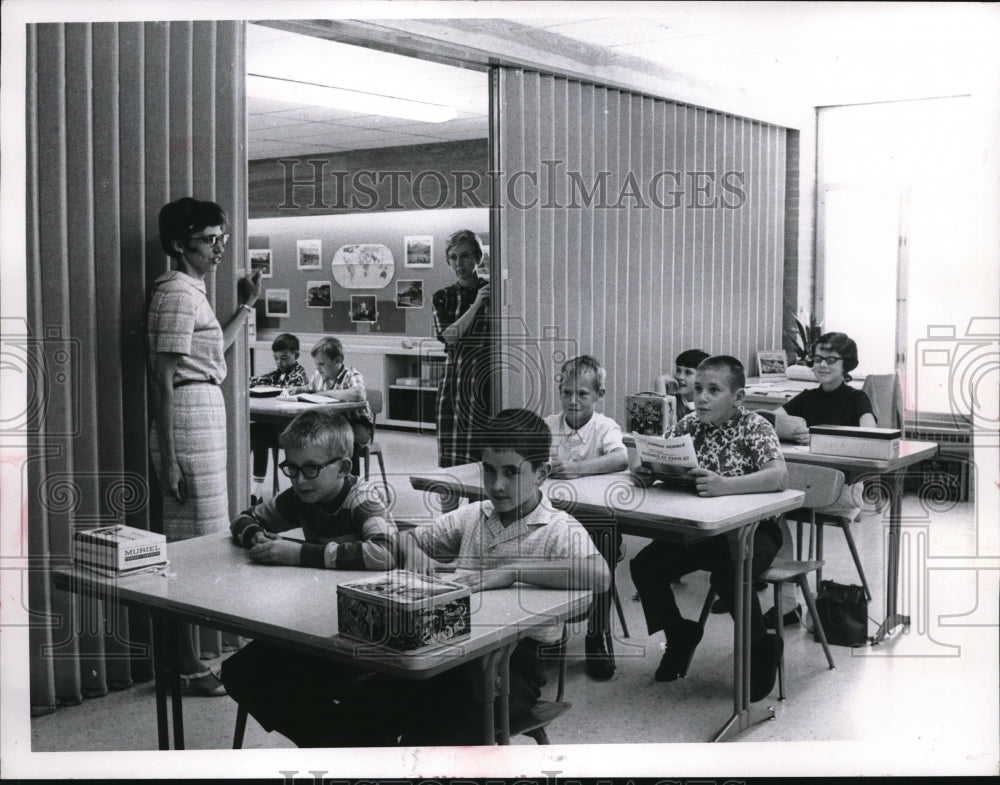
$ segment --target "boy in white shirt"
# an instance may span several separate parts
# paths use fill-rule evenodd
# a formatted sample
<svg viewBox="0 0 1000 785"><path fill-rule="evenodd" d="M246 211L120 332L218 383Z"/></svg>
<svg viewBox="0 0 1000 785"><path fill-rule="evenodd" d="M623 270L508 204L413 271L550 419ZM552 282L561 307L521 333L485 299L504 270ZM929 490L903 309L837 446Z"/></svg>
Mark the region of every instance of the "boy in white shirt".
<svg viewBox="0 0 1000 785"><path fill-rule="evenodd" d="M582 355L567 361L562 367L560 377L560 398L563 412L546 417L545 421L552 433L551 477L568 479L589 475L609 473L625 470L628 466L628 458L620 427L613 419L594 410L605 395L606 371L594 357ZM610 651L610 616L611 594L610 590L595 595L588 618L588 628L585 644L587 671L592 678L605 681L613 676L616 667ZM613 571L621 545L621 536L616 532L613 520L603 518L582 520L599 551ZM616 543L612 549L613 535Z"/></svg>

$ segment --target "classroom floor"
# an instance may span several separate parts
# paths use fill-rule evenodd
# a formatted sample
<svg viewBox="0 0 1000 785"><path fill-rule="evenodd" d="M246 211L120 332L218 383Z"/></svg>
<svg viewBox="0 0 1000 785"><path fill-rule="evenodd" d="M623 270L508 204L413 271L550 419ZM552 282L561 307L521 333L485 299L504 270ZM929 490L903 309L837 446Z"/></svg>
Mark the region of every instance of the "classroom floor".
<svg viewBox="0 0 1000 785"><path fill-rule="evenodd" d="M878 646L855 649L832 647L837 669L829 670L820 647L802 626L786 629L786 701L777 703L777 687L765 704L777 706L777 719L757 725L740 737L741 742L835 741L929 745L927 750L954 750L956 764L984 755L996 765L998 740L998 570L977 568L976 555L999 553L994 515L978 520L973 503L946 503L908 493L904 501L904 565L900 606L911 613L913 623ZM653 673L661 655L662 634L648 637L629 574L628 560L644 546L644 539L625 536L626 555L616 575L630 637L625 638L615 620L616 675L608 683L589 680L582 661L584 626L577 625L570 643L566 699L574 706L548 727L552 744L703 742L709 739L729 716L732 706L732 628L729 616L711 616L687 678L671 683L655 683ZM153 688L151 681L31 720L32 751L155 750L156 734ZM432 436L381 428L378 435L396 493L394 513L399 520L424 520L436 512L436 501L409 489L409 472L433 467L436 450ZM237 707L230 698L188 698L183 702L188 749L229 749ZM872 511L853 527L874 595L869 615L879 617L883 604L883 542L881 515ZM857 583L857 576L843 537L835 530L826 531L826 578ZM696 618L707 589L707 574L694 573L675 586L679 604L688 616ZM250 718L243 748L277 748L293 746L279 734L267 734ZM551 665L549 690L554 696L556 667ZM803 771L821 772L812 762L802 761ZM761 595L763 608L770 607L770 589ZM517 737L514 744L534 744L527 737Z"/></svg>

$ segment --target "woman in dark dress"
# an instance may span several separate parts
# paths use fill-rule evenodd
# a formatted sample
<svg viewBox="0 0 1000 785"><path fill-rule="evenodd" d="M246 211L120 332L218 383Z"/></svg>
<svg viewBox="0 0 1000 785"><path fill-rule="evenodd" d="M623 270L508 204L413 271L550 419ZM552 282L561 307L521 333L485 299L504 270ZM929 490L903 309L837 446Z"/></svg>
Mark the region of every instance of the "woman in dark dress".
<svg viewBox="0 0 1000 785"><path fill-rule="evenodd" d="M478 236L470 230L462 230L450 236L446 248L446 260L457 276L456 283L435 292L432 301L437 337L445 344L446 358L444 373L439 385L437 401L437 429L439 467L455 466L477 461L471 435L491 415L490 376L491 368L491 334L489 316L489 282L478 275L477 267L483 257L483 248ZM442 509L446 511L457 506L458 498L442 496Z"/></svg>

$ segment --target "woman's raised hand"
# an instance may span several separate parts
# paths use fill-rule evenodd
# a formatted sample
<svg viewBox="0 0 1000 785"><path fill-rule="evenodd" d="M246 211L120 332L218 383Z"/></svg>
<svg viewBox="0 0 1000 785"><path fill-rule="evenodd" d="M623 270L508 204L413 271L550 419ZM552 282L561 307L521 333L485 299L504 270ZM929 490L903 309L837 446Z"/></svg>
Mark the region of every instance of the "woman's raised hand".
<svg viewBox="0 0 1000 785"><path fill-rule="evenodd" d="M253 306L259 296L261 287L261 279L262 271L257 269L241 279L237 282L238 296L241 305Z"/></svg>

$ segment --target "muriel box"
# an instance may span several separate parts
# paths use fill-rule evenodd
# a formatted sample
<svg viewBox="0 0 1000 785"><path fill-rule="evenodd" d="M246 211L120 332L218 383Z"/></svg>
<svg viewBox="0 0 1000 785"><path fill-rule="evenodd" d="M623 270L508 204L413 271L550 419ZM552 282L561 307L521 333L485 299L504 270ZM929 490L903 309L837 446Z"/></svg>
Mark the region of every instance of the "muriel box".
<svg viewBox="0 0 1000 785"><path fill-rule="evenodd" d="M168 562L165 535L124 525L114 525L79 531L74 534L74 562L109 575L123 575L151 568Z"/></svg>
<svg viewBox="0 0 1000 785"><path fill-rule="evenodd" d="M395 570L337 586L338 626L340 634L359 640L406 652L415 652L467 638L470 633L470 589L460 584L403 570Z"/></svg>
<svg viewBox="0 0 1000 785"><path fill-rule="evenodd" d="M846 426L811 426L810 430L810 453L880 460L888 460L899 456L901 433L899 429L869 428Z"/></svg>

